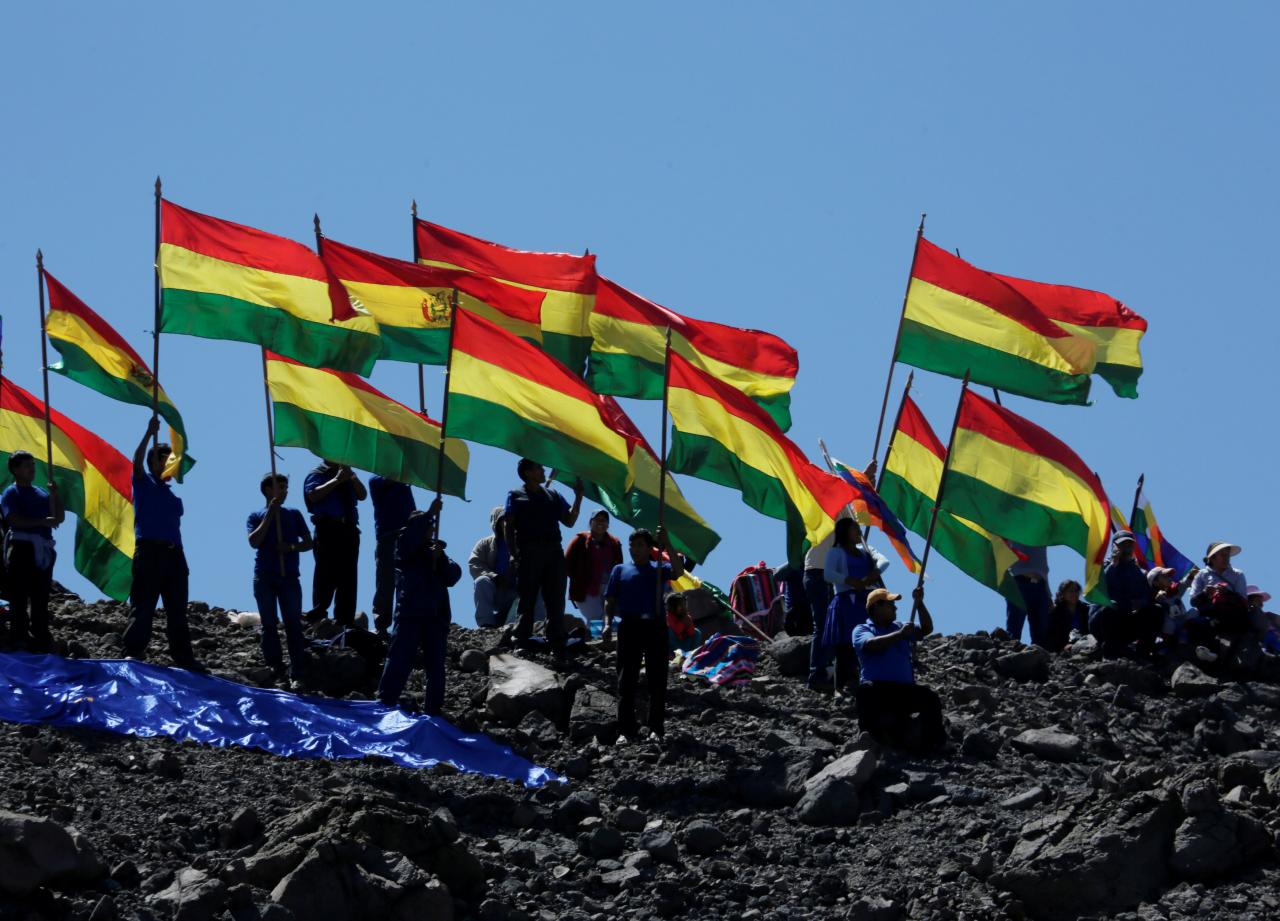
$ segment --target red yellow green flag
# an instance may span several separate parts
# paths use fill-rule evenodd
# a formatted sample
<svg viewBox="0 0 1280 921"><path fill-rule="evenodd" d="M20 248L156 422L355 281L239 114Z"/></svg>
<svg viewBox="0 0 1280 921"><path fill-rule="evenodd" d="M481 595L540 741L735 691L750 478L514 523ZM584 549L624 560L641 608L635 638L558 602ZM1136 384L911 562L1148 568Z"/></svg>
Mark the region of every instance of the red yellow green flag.
<svg viewBox="0 0 1280 921"><path fill-rule="evenodd" d="M966 389L962 397L953 447L948 463L942 508L1014 541L1029 546L1065 545L1082 554L1086 561L1085 593L1091 600L1106 601L1106 591L1101 579L1110 524L1109 503L1097 475L1067 445L1034 423Z"/></svg>
<svg viewBox="0 0 1280 921"><path fill-rule="evenodd" d="M777 336L768 333L688 318L646 299L601 276L590 321L592 340L588 378L598 393L642 399L662 399L666 330L672 329L671 348L702 370L746 394L766 409L784 431L790 428L790 392L799 369L797 351Z"/></svg>
<svg viewBox="0 0 1280 921"><path fill-rule="evenodd" d="M670 356L668 403L673 422L673 437L668 464L671 471L691 475L742 491L744 503L765 515L787 522L787 558L798 564L809 546L818 544L830 534L842 509L858 500L855 490L840 478L816 467L783 433L771 416L742 392L702 370L673 350Z"/></svg>
<svg viewBox="0 0 1280 921"><path fill-rule="evenodd" d="M36 457L36 483L55 482L66 509L77 516L74 559L75 569L112 599L127 600L131 587L134 546L134 515L132 503L132 463L109 444L55 410L50 411L53 469L50 476L43 447L45 442L44 403L6 378L0 378L0 457L6 461L13 452L26 449ZM0 489L9 484L7 463L0 465Z"/></svg>
<svg viewBox="0 0 1280 921"><path fill-rule="evenodd" d="M414 222L418 262L445 268L460 269L520 288L546 293L541 310L542 345L546 352L580 375L592 346L589 319L595 299L596 285L595 257L516 250L419 219Z"/></svg>
<svg viewBox="0 0 1280 921"><path fill-rule="evenodd" d="M268 353L267 378L274 409L274 438L276 445L305 447L321 457L427 489L436 489L441 446L441 424L382 394L354 373L307 367L282 356ZM451 437L444 442L443 493L465 498L465 484L470 452L464 443Z"/></svg>
<svg viewBox="0 0 1280 921"><path fill-rule="evenodd" d="M376 321L355 309L343 286L313 251L295 241L186 209L164 200L161 209L161 244L158 264L163 292L160 331L210 338L250 342L314 367L328 367L368 375L381 350Z"/></svg>
<svg viewBox="0 0 1280 921"><path fill-rule="evenodd" d="M149 367L124 338L103 319L46 270L44 276L49 298L45 329L51 343L62 358L49 368L113 399L151 408L153 379ZM196 461L187 453L187 437L182 417L164 389L158 389L158 412L169 424L172 451L164 472L165 477L175 477L179 482Z"/></svg>
<svg viewBox="0 0 1280 921"><path fill-rule="evenodd" d="M471 272L417 264L379 255L325 238L321 250L321 258L346 289L355 304L361 305L376 321L381 335L380 359L438 365L446 363L453 292L458 291L458 307L484 317L523 338L541 343L541 306L546 293L514 287Z"/></svg>

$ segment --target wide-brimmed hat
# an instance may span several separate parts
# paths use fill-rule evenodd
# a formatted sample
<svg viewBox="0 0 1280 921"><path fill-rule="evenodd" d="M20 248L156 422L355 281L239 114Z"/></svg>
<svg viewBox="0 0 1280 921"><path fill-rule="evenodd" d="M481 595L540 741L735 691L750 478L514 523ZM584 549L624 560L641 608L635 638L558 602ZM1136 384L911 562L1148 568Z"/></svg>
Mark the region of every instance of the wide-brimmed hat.
<svg viewBox="0 0 1280 921"><path fill-rule="evenodd" d="M1255 585L1248 585L1246 591L1246 596L1248 597L1259 596L1264 603L1270 601L1272 596Z"/></svg>
<svg viewBox="0 0 1280 921"><path fill-rule="evenodd" d="M1137 543L1133 533L1128 530L1117 530L1112 537L1112 542L1113 546L1117 546L1123 543Z"/></svg>
<svg viewBox="0 0 1280 921"><path fill-rule="evenodd" d="M892 593L884 588L878 588L871 591L868 595L866 601L866 606L869 611L875 604L885 601L895 601L900 600L902 596L900 594Z"/></svg>
<svg viewBox="0 0 1280 921"><path fill-rule="evenodd" d="M1158 566L1151 569L1147 572L1147 579L1150 586L1154 586L1156 581L1160 575L1167 575L1172 577L1176 571L1171 568Z"/></svg>
<svg viewBox="0 0 1280 921"><path fill-rule="evenodd" d="M1242 548L1240 546L1224 542L1216 541L1209 545L1203 560L1207 563L1215 554L1224 549L1228 549L1230 558L1240 554Z"/></svg>

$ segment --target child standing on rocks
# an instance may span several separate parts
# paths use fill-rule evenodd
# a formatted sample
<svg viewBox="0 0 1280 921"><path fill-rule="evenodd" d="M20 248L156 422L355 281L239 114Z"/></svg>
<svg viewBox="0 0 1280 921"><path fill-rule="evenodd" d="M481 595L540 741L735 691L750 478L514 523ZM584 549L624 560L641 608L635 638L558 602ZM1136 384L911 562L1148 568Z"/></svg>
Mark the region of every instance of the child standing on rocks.
<svg viewBox="0 0 1280 921"><path fill-rule="evenodd" d="M262 649L265 661L279 680L284 678L285 670L278 629L278 620L283 620L289 656L289 675L295 682L304 676L306 669L306 642L303 631L301 586L299 572L299 554L311 550L314 542L300 511L282 507L288 493L288 477L278 474L268 474L261 479L260 490L267 503L265 508L252 512L247 519L248 543L256 550L253 587L262 625Z"/></svg>
<svg viewBox="0 0 1280 921"><path fill-rule="evenodd" d="M66 516L55 483L49 482L46 490L33 485L36 467L34 457L28 452L19 450L12 453L8 460L8 468L15 481L0 494L0 511L5 521L4 557L6 566L6 597L10 603L10 620L9 645L17 647L25 644L31 652L49 652L52 642L48 611L48 603L55 557L52 529L60 525Z"/></svg>

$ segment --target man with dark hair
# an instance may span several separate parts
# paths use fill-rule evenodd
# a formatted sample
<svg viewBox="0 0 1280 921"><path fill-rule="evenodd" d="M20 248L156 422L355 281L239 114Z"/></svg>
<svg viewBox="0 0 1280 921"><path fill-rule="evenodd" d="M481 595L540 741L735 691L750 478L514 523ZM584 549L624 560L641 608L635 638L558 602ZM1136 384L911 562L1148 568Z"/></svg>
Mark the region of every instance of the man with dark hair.
<svg viewBox="0 0 1280 921"><path fill-rule="evenodd" d="M264 658L278 680L284 679L285 672L277 621L283 619L289 655L289 676L296 681L304 677L306 670L306 641L303 634L301 589L299 573L299 554L312 548L312 539L300 510L282 507L288 493L288 476L267 474L260 482L260 490L267 503L265 508L252 512L247 519L248 543L256 550L253 588L261 619L262 633L261 641Z"/></svg>
<svg viewBox="0 0 1280 921"><path fill-rule="evenodd" d="M443 705L446 675L445 662L451 614L448 590L461 579L461 567L445 554L446 544L436 538L436 523L441 505L437 497L426 512L413 512L396 539L396 607L392 628L392 637L378 691L378 699L388 707L397 706L418 652L422 652L425 677L424 712L433 716L440 715Z"/></svg>
<svg viewBox="0 0 1280 921"><path fill-rule="evenodd" d="M123 637L126 655L131 658L145 658L150 640L157 601L163 599L166 621L166 631L170 656L178 667L200 672L206 671L196 660L193 652L187 615L189 571L182 544L180 524L184 510L182 500L174 494L163 473L172 448L162 442L148 450L148 443L159 430L159 419L153 416L134 453L132 482L135 523L135 547L131 596L131 616Z"/></svg>
<svg viewBox="0 0 1280 921"><path fill-rule="evenodd" d="M540 595L546 608L546 637L557 654L563 650L564 636L563 619L567 578L560 526L572 527L578 518L582 497L582 485L580 479L575 485L572 507L558 492L545 485L546 476L542 465L523 457L516 468L523 485L508 494L504 514L507 544L516 573L519 617L515 632L515 640L522 645L527 643L532 634L537 599Z"/></svg>
<svg viewBox="0 0 1280 921"><path fill-rule="evenodd" d="M8 460L8 469L14 481L0 496L0 513L5 521L4 557L7 573L5 596L10 604L8 645L16 647L24 645L32 652L47 653L53 644L48 612L48 601L52 580L52 571L56 556L52 531L62 523L66 515L56 485L51 480L45 489L33 485L36 468L34 457L28 452L20 450L12 453Z"/></svg>
<svg viewBox="0 0 1280 921"><path fill-rule="evenodd" d="M603 625L603 590L614 567L624 561L620 541L608 531L610 517L607 511L601 509L590 515L588 531L579 533L570 541L565 554L570 599L577 607L594 635L600 635Z"/></svg>
<svg viewBox="0 0 1280 921"><path fill-rule="evenodd" d="M313 608L305 615L308 621L315 622L326 619L330 603L334 605L334 620L341 627L354 626L357 594L357 578L360 535L357 503L367 497L366 489L350 467L330 460L325 460L308 474L304 482L304 501L310 513L315 531L314 543Z"/></svg>
<svg viewBox="0 0 1280 921"><path fill-rule="evenodd" d="M375 532L375 588L372 607L375 629L379 635L386 635L392 621L395 585L395 543L400 530L406 524L416 505L412 490L408 484L378 475L369 478L368 489L373 508Z"/></svg>
<svg viewBox="0 0 1280 921"><path fill-rule="evenodd" d="M669 653L667 622L659 592L659 577L665 593L667 583L682 576L684 569L681 554L671 552L665 528L659 528L656 537L644 528L632 532L628 546L631 562L615 565L605 591L606 630L618 620L617 643L619 700L618 707L619 745L639 736L636 714L636 696L641 666L645 668L649 698L648 728L651 740L661 742L664 735L665 700ZM655 563L652 555L656 546L667 552L672 562Z"/></svg>

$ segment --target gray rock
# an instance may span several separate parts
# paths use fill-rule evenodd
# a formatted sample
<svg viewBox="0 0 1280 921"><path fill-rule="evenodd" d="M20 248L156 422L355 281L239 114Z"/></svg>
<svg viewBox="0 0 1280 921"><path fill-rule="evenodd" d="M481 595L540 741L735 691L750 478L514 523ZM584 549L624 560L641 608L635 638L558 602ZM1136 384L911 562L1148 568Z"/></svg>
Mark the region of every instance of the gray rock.
<svg viewBox="0 0 1280 921"><path fill-rule="evenodd" d="M996 733L983 729L967 731L962 740L961 751L963 755L980 760L992 760L997 757L1004 744L1004 738Z"/></svg>
<svg viewBox="0 0 1280 921"><path fill-rule="evenodd" d="M1020 681L1043 681L1048 678L1051 655L1040 647L1032 646L1019 651L996 657L994 667L999 674Z"/></svg>
<svg viewBox="0 0 1280 921"><path fill-rule="evenodd" d="M812 751L805 753L800 757L793 757L794 753L773 752L765 756L753 767L736 769L731 777L738 798L746 805L759 808L779 808L795 804L803 794L807 780L816 767Z"/></svg>
<svg viewBox="0 0 1280 921"><path fill-rule="evenodd" d="M788 677L799 677L808 673L811 641L811 636L798 637L782 634L765 648L765 652L776 661L781 674Z"/></svg>
<svg viewBox="0 0 1280 921"><path fill-rule="evenodd" d="M1199 780L1188 784L1183 789L1181 798L1184 811L1187 815L1192 816L1204 813L1217 812L1220 808L1218 787L1210 780Z"/></svg>
<svg viewBox="0 0 1280 921"><path fill-rule="evenodd" d="M898 921L903 915L903 909L898 903L880 896L865 896L853 903L845 917L849 921Z"/></svg>
<svg viewBox="0 0 1280 921"><path fill-rule="evenodd" d="M536 710L557 722L563 714L566 693L554 672L533 662L506 653L490 656L489 661L489 685L485 704L491 714L506 725L515 726L529 712Z"/></svg>
<svg viewBox="0 0 1280 921"><path fill-rule="evenodd" d="M1107 660L1091 664L1084 669L1085 675L1093 675L1102 681L1116 686L1127 685L1146 695L1158 695L1165 691L1165 685L1159 674L1153 670L1132 663L1116 660Z"/></svg>
<svg viewBox="0 0 1280 921"><path fill-rule="evenodd" d="M655 861L670 863L674 864L678 862L679 856L678 846L674 838L669 832L660 829L644 833L640 840L640 846L644 851L648 852Z"/></svg>
<svg viewBox="0 0 1280 921"><path fill-rule="evenodd" d="M579 690L574 698L570 719L570 738L575 741L585 741L593 739L604 741L611 741L617 735L617 723L618 703L614 696L596 687L588 686Z"/></svg>
<svg viewBox="0 0 1280 921"><path fill-rule="evenodd" d="M1183 663L1175 671L1171 679L1171 686L1174 694L1179 697L1186 698L1208 697L1217 692L1221 686L1218 680L1206 674L1190 663Z"/></svg>
<svg viewBox="0 0 1280 921"><path fill-rule="evenodd" d="M708 856L717 852L725 843L726 837L720 829L708 821L699 819L688 824L684 829L682 835L686 848L692 853L703 856Z"/></svg>
<svg viewBox="0 0 1280 921"><path fill-rule="evenodd" d="M118 921L119 917L119 912L111 896L106 895L98 900L89 916L88 921Z"/></svg>
<svg viewBox="0 0 1280 921"><path fill-rule="evenodd" d="M1001 801L999 805L1004 808L1016 810L1023 810L1028 809L1048 799L1047 791L1042 786L1035 786L1030 789Z"/></svg>
<svg viewBox="0 0 1280 921"><path fill-rule="evenodd" d="M1066 762L1079 760L1084 755L1084 747L1080 738L1070 734L1048 729L1031 729L1023 732L1013 738L1012 743L1017 749L1035 754L1048 760Z"/></svg>
<svg viewBox="0 0 1280 921"><path fill-rule="evenodd" d="M639 881L642 875L639 869L625 866L620 869L610 871L601 875L601 884L610 889L623 889L630 888Z"/></svg>
<svg viewBox="0 0 1280 921"><path fill-rule="evenodd" d="M577 790L556 805L554 812L554 818L557 825L570 830L577 828L585 818L598 818L601 814L599 797L589 791Z"/></svg>
<svg viewBox="0 0 1280 921"><path fill-rule="evenodd" d="M595 859L620 857L625 848L625 841L622 835L618 830L608 826L601 825L590 832L585 843L586 852Z"/></svg>
<svg viewBox="0 0 1280 921"><path fill-rule="evenodd" d="M619 808L613 813L612 822L617 828L625 832L642 832L647 822L645 815L634 808L624 806Z"/></svg>
<svg viewBox="0 0 1280 921"><path fill-rule="evenodd" d="M244 806L234 812L224 824L219 833L221 848L238 848L255 839L262 831L262 823L258 815L252 806Z"/></svg>
<svg viewBox="0 0 1280 921"><path fill-rule="evenodd" d="M1190 815L1179 827L1175 836L1170 862L1172 869L1182 878L1194 881L1206 881L1221 877L1259 857L1271 848L1271 837L1264 825L1251 817L1237 811L1217 809Z"/></svg>
<svg viewBox="0 0 1280 921"><path fill-rule="evenodd" d="M484 652L478 649L465 649L459 657L459 669L465 673L482 673L488 669L488 658Z"/></svg>
<svg viewBox="0 0 1280 921"><path fill-rule="evenodd" d="M845 779L829 778L817 785L808 788L795 808L797 819L804 824L814 826L847 826L856 823L860 810L859 790L855 784Z"/></svg>
<svg viewBox="0 0 1280 921"><path fill-rule="evenodd" d="M374 921L388 918L398 921L427 918L451 920L454 916L453 899L447 887L429 876L396 863L385 867L386 876L377 875L356 861L339 856L331 846L315 850L271 891L272 899L293 913L296 918L318 921Z"/></svg>
<svg viewBox="0 0 1280 921"><path fill-rule="evenodd" d="M806 792L813 790L829 780L843 780L856 789L860 789L875 771L879 761L877 753L874 749L866 749L849 753L823 767L819 772L806 780L803 786Z"/></svg>
<svg viewBox="0 0 1280 921"><path fill-rule="evenodd" d="M249 881L256 887L270 891L286 875L294 870L306 856L308 848L293 841L284 841L263 849L246 860L245 865Z"/></svg>
<svg viewBox="0 0 1280 921"><path fill-rule="evenodd" d="M105 870L91 845L76 832L46 818L0 810L0 891L17 896L26 896L40 886L55 883L91 883L105 876Z"/></svg>
<svg viewBox="0 0 1280 921"><path fill-rule="evenodd" d="M227 900L227 887L222 881L198 869L188 867L178 871L171 885L162 891L149 897L147 901L153 908L176 921L209 921L219 915Z"/></svg>
<svg viewBox="0 0 1280 921"><path fill-rule="evenodd" d="M181 779L183 773L182 764L172 752L166 751L153 757L147 761L147 767L150 772L161 777L174 780Z"/></svg>

